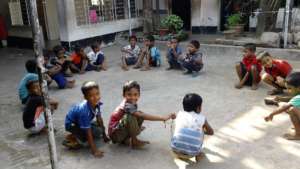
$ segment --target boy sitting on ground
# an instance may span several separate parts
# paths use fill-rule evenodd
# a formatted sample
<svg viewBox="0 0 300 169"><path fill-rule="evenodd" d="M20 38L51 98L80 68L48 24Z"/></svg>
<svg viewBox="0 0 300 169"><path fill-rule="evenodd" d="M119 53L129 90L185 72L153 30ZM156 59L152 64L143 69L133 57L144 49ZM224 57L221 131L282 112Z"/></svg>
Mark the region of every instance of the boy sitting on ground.
<svg viewBox="0 0 300 169"><path fill-rule="evenodd" d="M50 53L48 50L44 55L44 61L45 61L44 65L47 70L47 74L57 83L59 89L69 88L73 88L75 83L75 80L70 80L66 79L62 70L63 69L61 65L60 64L52 65L50 62Z"/></svg>
<svg viewBox="0 0 300 169"><path fill-rule="evenodd" d="M186 72L183 74L191 74L199 72L203 67L203 62L202 58L203 54L199 51L200 47L200 43L196 40L192 40L188 45L187 48L188 52L184 58L183 57L182 66L185 70L186 68Z"/></svg>
<svg viewBox="0 0 300 169"><path fill-rule="evenodd" d="M130 44L126 46L121 49L122 55L122 69L126 71L130 70L129 69L128 66L131 65L135 65L138 59L138 57L140 53L140 48L137 44L137 37L133 35L129 37L129 42Z"/></svg>
<svg viewBox="0 0 300 169"><path fill-rule="evenodd" d="M153 36L152 35L148 35L144 40L144 46L141 51L136 64L133 68L138 69L142 67L143 66L144 58L146 61L144 67L140 70L145 71L150 70L150 67L159 67L161 64L161 57L159 49L156 47L155 46L155 40Z"/></svg>
<svg viewBox="0 0 300 169"><path fill-rule="evenodd" d="M182 54L182 50L179 46L177 38L172 38L169 43L170 43L168 47L167 58L169 64L169 68L167 68L167 70L176 69L180 69L182 68L180 62L180 55Z"/></svg>
<svg viewBox="0 0 300 169"><path fill-rule="evenodd" d="M258 56L258 59L261 63L266 73L263 74L262 78L265 83L275 88L267 93L270 95L273 95L282 94L284 89L286 89L285 82L285 78L292 72L292 68L290 64L287 61L278 59L274 59L269 53L264 51L265 52L261 52Z"/></svg>
<svg viewBox="0 0 300 169"><path fill-rule="evenodd" d="M19 96L20 99L22 104L25 104L27 102L28 96L28 89L26 88L26 84L30 81L38 80L37 68L37 64L35 60L28 60L25 65L27 72L19 84L18 90Z"/></svg>
<svg viewBox="0 0 300 169"><path fill-rule="evenodd" d="M98 71L103 70L107 70L107 66L106 61L104 54L101 50L100 45L102 43L94 42L91 46L92 51L87 54L87 58L88 57L91 68L93 68Z"/></svg>
<svg viewBox="0 0 300 169"><path fill-rule="evenodd" d="M295 129L295 133L292 134L288 133L284 135L285 138L289 140L300 140L300 72L294 72L296 73L291 73L286 79L286 85L288 92L292 95L297 95L294 97L287 103L280 102L278 108L272 112L269 116L265 117L265 121L272 121L274 116L275 116L284 112L288 113L290 117L290 119Z"/></svg>
<svg viewBox="0 0 300 169"><path fill-rule="evenodd" d="M82 74L86 72L89 67L88 64L89 66L89 61L84 51L84 48L78 45L75 45L74 49L74 53L71 56L72 63L79 69L79 73Z"/></svg>
<svg viewBox="0 0 300 169"><path fill-rule="evenodd" d="M75 66L72 62L70 58L69 58L65 55L66 51L65 50L62 46L58 45L53 48L54 55L55 53L55 58L53 58L49 57L50 62L49 63L53 65L57 65L62 67L61 71L64 75L65 76L69 77L72 76L72 73L79 73L80 71L80 69Z"/></svg>
<svg viewBox="0 0 300 169"><path fill-rule="evenodd" d="M174 134L171 141L171 146L173 151L177 157L182 158L189 158L196 157L196 161L199 161L203 154L202 151L202 147L204 139L205 134L209 135L213 135L214 133L205 116L201 113L202 107L202 97L197 94L192 93L186 95L183 100L183 107L184 111L180 111L177 115L175 122L175 127Z"/></svg>
<svg viewBox="0 0 300 169"><path fill-rule="evenodd" d="M118 143L122 144L129 145L133 148L140 148L150 143L147 141L143 141L138 139L137 137L141 132L144 128L142 124L144 120L155 121L162 121L164 122L172 118L173 119L176 117L174 113L168 115L162 116L147 114L139 110L138 111L137 103L139 99L140 95L140 85L134 81L130 81L125 83L123 87L123 95L124 99L120 105L116 109L112 114L110 118L108 131L113 143Z"/></svg>
<svg viewBox="0 0 300 169"><path fill-rule="evenodd" d="M234 86L238 89L241 89L244 85L251 86L252 86L252 90L256 90L258 88L258 84L260 81L261 80L260 73L262 69L261 65L258 61L255 54L256 50L256 48L255 44L251 44L251 43L244 45L243 53L243 58L242 62L237 63L236 66L236 71L238 75L239 79L239 83Z"/></svg>
<svg viewBox="0 0 300 169"><path fill-rule="evenodd" d="M94 81L88 81L83 83L81 90L84 96L85 100L71 108L71 109L66 116L65 123L65 127L66 131L70 132L71 134L67 136L63 143L67 147L74 149L80 148L81 145L87 141L89 145L93 155L97 157L103 157L103 152L97 149L95 142L95 138L103 138L104 142L110 141L105 132L105 128L101 114L101 109L102 104L100 101L101 96L100 95L100 91L99 87ZM96 117L96 122L93 122L94 117Z"/></svg>
<svg viewBox="0 0 300 169"><path fill-rule="evenodd" d="M38 80L32 80L34 81L29 81L26 85L27 88L29 92L29 94L23 114L23 120L24 128L29 130L31 134L37 134L46 130L46 122L44 114L45 110L44 107L44 103L40 87ZM53 114L53 110L56 110L58 106L58 102L50 99L49 103L51 111Z"/></svg>

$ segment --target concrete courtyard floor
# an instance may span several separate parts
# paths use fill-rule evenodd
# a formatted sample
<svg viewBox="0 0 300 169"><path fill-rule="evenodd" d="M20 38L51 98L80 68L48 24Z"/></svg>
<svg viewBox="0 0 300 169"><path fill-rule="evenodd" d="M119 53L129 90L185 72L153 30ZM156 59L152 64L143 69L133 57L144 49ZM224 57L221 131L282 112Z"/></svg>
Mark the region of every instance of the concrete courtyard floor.
<svg viewBox="0 0 300 169"><path fill-rule="evenodd" d="M60 169L141 169L168 169L183 168L194 169L198 168L213 169L298 169L300 162L300 142L286 140L281 137L283 133L291 131L291 124L287 115L281 115L275 118L273 123L266 123L263 119L274 107L264 105L263 100L269 88L261 83L257 91L253 91L246 87L241 90L236 90L233 86L237 79L233 68L236 61L241 59L237 56L217 55L210 53L204 58L205 68L198 77L184 76L180 71L164 71L168 64L164 61L163 67L146 72L131 69L127 72L122 71L119 66L120 46L112 46L104 49L110 65L109 70L105 72L89 72L83 75L75 75L77 82L75 89L58 90L53 83L50 88L50 96L60 101L59 109L55 112L54 121L57 130L56 138ZM137 80L142 86L139 108L145 112L162 115L182 109L181 103L184 95L190 92L199 93L203 98L203 112L215 131L215 136L206 137L204 147L205 157L200 163L186 162L174 159L171 154L169 145L171 136L170 121L165 128L162 122L145 122L146 129L139 137L152 143L141 150L132 150L127 147L99 142L98 147L105 152L105 156L100 159L94 158L90 153L89 149L83 149L76 151L67 150L61 144L65 134L64 127L64 119L69 107L83 99L79 89L84 80L93 80L100 84L103 105L103 117L107 126L110 114L122 99L122 84L128 80ZM2 169L31 169L50 168L46 135L32 137L28 137L28 132L23 129L21 106L17 94L17 86L24 73L24 62L32 56L32 51L16 49L0 49L0 164ZM295 68L300 68L300 59L289 60ZM166 50L162 48L162 55Z"/></svg>

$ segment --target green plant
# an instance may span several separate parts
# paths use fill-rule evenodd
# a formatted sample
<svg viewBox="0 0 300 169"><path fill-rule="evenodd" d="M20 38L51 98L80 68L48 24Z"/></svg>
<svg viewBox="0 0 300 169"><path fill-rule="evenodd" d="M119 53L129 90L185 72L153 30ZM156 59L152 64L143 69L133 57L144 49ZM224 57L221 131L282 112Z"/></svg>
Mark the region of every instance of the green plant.
<svg viewBox="0 0 300 169"><path fill-rule="evenodd" d="M164 28L168 28L170 31L175 33L181 30L183 26L183 21L179 16L175 15L170 15L166 17L161 21L161 27Z"/></svg>
<svg viewBox="0 0 300 169"><path fill-rule="evenodd" d="M242 19L241 15L239 14L232 14L234 15L230 15L227 20L228 26L230 27L235 26L241 23Z"/></svg>

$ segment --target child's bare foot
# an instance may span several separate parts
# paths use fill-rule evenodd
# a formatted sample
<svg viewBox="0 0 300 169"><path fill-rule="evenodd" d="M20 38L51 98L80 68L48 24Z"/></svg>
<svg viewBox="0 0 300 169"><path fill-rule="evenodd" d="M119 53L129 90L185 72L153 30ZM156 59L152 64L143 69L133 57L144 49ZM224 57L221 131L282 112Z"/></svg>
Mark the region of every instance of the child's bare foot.
<svg viewBox="0 0 300 169"><path fill-rule="evenodd" d="M71 134L70 134L66 136L64 141L62 142L62 146L63 145L70 149L79 149L81 146L78 142L76 138Z"/></svg>
<svg viewBox="0 0 300 169"><path fill-rule="evenodd" d="M300 134L293 134L287 133L282 136L288 140L300 140Z"/></svg>
<svg viewBox="0 0 300 169"><path fill-rule="evenodd" d="M93 155L96 157L100 158L104 156L104 152L103 152L99 150L95 150L97 151L93 152Z"/></svg>
<svg viewBox="0 0 300 169"><path fill-rule="evenodd" d="M139 134L147 128L143 126L142 126L139 131Z"/></svg>
<svg viewBox="0 0 300 169"><path fill-rule="evenodd" d="M235 87L236 89L240 89L244 86L242 84L238 83L239 84L235 84Z"/></svg>
<svg viewBox="0 0 300 169"><path fill-rule="evenodd" d="M144 67L140 70L142 71L146 71L150 70L150 67L146 66L148 67Z"/></svg>
<svg viewBox="0 0 300 169"><path fill-rule="evenodd" d="M126 66L122 66L122 68L124 71L128 71L130 69Z"/></svg>
<svg viewBox="0 0 300 169"><path fill-rule="evenodd" d="M198 154L195 158L196 158L196 162L198 162L202 159L204 158L205 154L202 152Z"/></svg>
<svg viewBox="0 0 300 169"><path fill-rule="evenodd" d="M132 141L131 143L131 147L134 149L139 149L143 148L146 144L150 144L150 142L149 141L137 140L136 141Z"/></svg>
<svg viewBox="0 0 300 169"><path fill-rule="evenodd" d="M252 89L253 90L257 90L258 89L258 85L256 84L252 84L251 90Z"/></svg>
<svg viewBox="0 0 300 169"><path fill-rule="evenodd" d="M132 68L134 69L138 69L142 67L140 65L136 65Z"/></svg>

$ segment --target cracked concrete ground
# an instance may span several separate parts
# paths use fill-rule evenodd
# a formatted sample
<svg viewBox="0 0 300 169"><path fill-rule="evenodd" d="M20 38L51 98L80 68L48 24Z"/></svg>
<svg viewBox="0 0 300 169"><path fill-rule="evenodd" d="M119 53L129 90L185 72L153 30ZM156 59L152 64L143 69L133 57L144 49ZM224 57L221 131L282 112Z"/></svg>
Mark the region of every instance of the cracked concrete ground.
<svg viewBox="0 0 300 169"><path fill-rule="evenodd" d="M253 91L248 88L237 90L232 87L237 79L233 67L235 62L239 60L238 56L220 54L216 52L206 53L204 60L206 66L198 77L183 76L180 71L164 71L167 66L165 60L163 67L146 72L135 70L124 72L119 67L120 46L112 46L104 49L110 65L109 70L105 72L89 72L83 75L76 75L77 84L74 89L58 90L54 84L50 88L50 96L60 101L59 109L55 112L54 121L57 130L56 137L57 149L60 168L67 169L116 169L120 168L127 169L149 169L158 168L162 169L185 168L194 169L198 168L215 169L282 169L286 168L293 169L298 169L300 162L300 142L284 140L281 135L290 130L291 124L287 115L281 115L275 118L274 123L265 123L263 119L274 107L264 105L263 100L269 88L262 83L257 91ZM171 154L169 145L171 135L169 122L166 129L161 122L145 122L146 129L140 137L152 143L142 150L132 150L126 147L110 144L97 143L98 147L106 152L102 159L93 158L88 149L82 149L78 151L69 151L61 145L64 135L64 118L71 105L82 100L82 96L80 92L80 86L84 80L94 80L100 84L102 94L103 108L103 116L107 126L110 114L122 99L121 87L126 80L136 80L141 84L142 90L139 106L144 112L159 114L164 114L181 110L181 102L184 95L189 92L199 93L204 99L203 112L215 131L215 135L207 138L204 145L205 158L199 164L189 163L178 160L174 160ZM24 61L32 57L32 51L16 49L0 49L0 160L0 168L9 169L27 169L50 168L46 136L27 137L27 131L23 129L21 107L16 93L18 83L24 73ZM296 68L300 69L300 60L292 57L289 62ZM166 50L161 47L163 54Z"/></svg>

